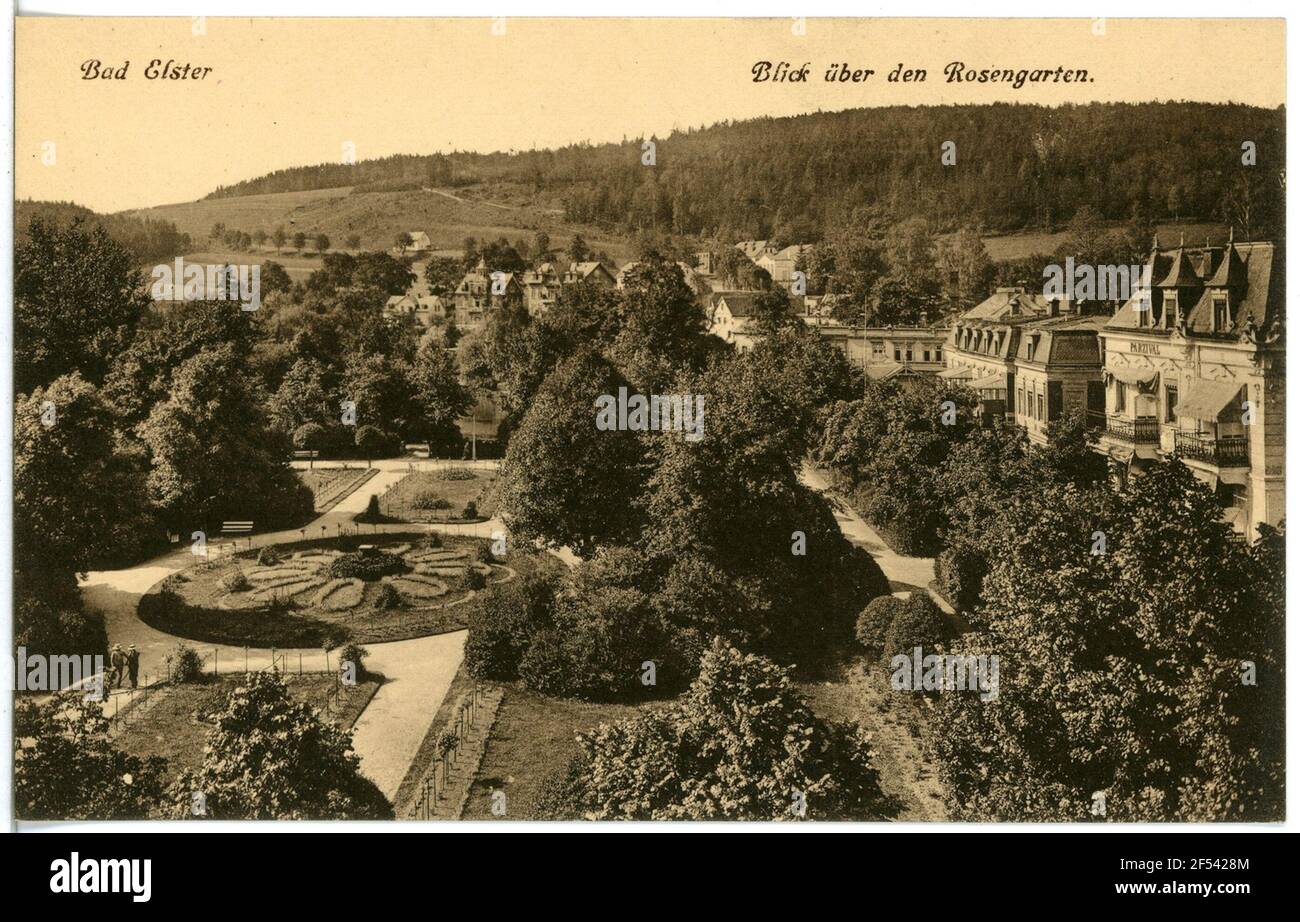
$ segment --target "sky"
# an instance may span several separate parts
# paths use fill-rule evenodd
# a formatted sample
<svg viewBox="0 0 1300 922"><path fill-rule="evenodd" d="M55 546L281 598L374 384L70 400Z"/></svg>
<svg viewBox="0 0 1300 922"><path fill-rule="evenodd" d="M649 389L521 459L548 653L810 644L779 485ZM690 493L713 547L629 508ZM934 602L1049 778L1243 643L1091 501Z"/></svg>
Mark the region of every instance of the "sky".
<svg viewBox="0 0 1300 922"><path fill-rule="evenodd" d="M21 17L16 23L15 196L76 202L102 212L194 200L221 186L291 166L340 161L352 149L357 159L456 150L509 150L634 138L729 120L871 106L1015 101L1050 104L1177 99L1275 106L1285 103L1285 26L1283 20L1078 20L608 19L116 19ZM1027 85L948 83L942 71L953 60L972 68L1087 69L1089 81ZM809 64L807 82L753 82L751 69L759 61ZM203 80L146 79L147 66L156 59L212 69ZM833 63L876 72L864 83L827 83L822 74ZM82 78L87 60L115 72L128 62L125 80ZM926 82L889 82L887 74L898 65L929 72Z"/></svg>

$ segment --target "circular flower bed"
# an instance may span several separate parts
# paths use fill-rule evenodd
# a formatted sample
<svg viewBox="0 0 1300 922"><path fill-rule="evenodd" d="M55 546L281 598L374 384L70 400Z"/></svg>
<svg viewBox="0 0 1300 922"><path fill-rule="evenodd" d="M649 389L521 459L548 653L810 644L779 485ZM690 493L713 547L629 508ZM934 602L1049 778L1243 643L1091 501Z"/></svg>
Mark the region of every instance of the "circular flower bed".
<svg viewBox="0 0 1300 922"><path fill-rule="evenodd" d="M401 557L372 548L343 554L332 560L328 567L329 575L339 579L358 579L368 582L378 581L384 577L407 572L410 568Z"/></svg>

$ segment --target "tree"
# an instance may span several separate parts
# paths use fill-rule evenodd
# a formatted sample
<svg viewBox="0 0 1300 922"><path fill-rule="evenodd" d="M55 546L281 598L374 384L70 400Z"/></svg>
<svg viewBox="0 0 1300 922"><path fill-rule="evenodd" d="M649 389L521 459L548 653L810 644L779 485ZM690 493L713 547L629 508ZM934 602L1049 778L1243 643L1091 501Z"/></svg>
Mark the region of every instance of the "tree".
<svg viewBox="0 0 1300 922"><path fill-rule="evenodd" d="M325 428L319 424L308 422L295 429L292 437L294 447L301 451L317 452L325 446L327 435ZM309 468L315 466L309 458Z"/></svg>
<svg viewBox="0 0 1300 922"><path fill-rule="evenodd" d="M301 252L305 247L307 238L305 233L301 231L297 231L293 235L292 239L295 250Z"/></svg>
<svg viewBox="0 0 1300 922"><path fill-rule="evenodd" d="M1072 484L1026 493L992 526L988 541L1001 549L984 581L983 604L970 619L977 629L954 645L954 653L970 655L1015 651L1016 667L1003 670L997 694L990 700L959 694L939 696L940 720L935 738L949 808L956 818L989 820L1236 821L1276 820L1283 811L1283 536L1270 530L1249 550L1234 541L1215 498L1181 462L1157 461L1120 493L1104 486L1083 490Z"/></svg>
<svg viewBox="0 0 1300 922"><path fill-rule="evenodd" d="M389 439L381 430L374 426L366 425L357 428L355 435L355 444L367 459L367 467L371 466L373 457L385 452L389 446Z"/></svg>
<svg viewBox="0 0 1300 922"><path fill-rule="evenodd" d="M148 303L143 275L135 269L135 258L100 227L85 231L78 219L63 229L34 218L27 227L27 239L15 249L14 302L14 388L22 394L66 374L78 372L93 385L102 382L113 358L127 346Z"/></svg>
<svg viewBox="0 0 1300 922"><path fill-rule="evenodd" d="M289 238L284 227L280 225L273 231L271 239L276 249L278 255Z"/></svg>
<svg viewBox="0 0 1300 922"><path fill-rule="evenodd" d="M253 232L251 239L259 248L265 245L269 235L266 230L262 228L259 228Z"/></svg>
<svg viewBox="0 0 1300 922"><path fill-rule="evenodd" d="M551 547L570 547L581 556L591 556L601 545L627 543L640 533L641 519L636 505L644 478L642 446L637 433L625 430L600 431L596 425L597 397L617 394L627 383L606 360L587 350L565 361L547 377L510 440L499 483L501 503L509 529L520 541L538 540Z"/></svg>
<svg viewBox="0 0 1300 922"><path fill-rule="evenodd" d="M359 351L349 356L345 364L340 391L341 398L355 403L357 425L369 425L404 436L408 434L413 424L420 419L422 411L416 400L409 366L401 360L377 352Z"/></svg>
<svg viewBox="0 0 1300 922"><path fill-rule="evenodd" d="M109 727L102 701L88 699L83 691L67 691L42 702L20 697L15 700L13 786L15 816L31 821L110 820L144 819L156 814L163 798L165 761L157 756L142 760L114 748L109 738Z"/></svg>
<svg viewBox="0 0 1300 922"><path fill-rule="evenodd" d="M398 233L395 238L395 243L400 252L404 254L406 250L412 246L413 242L411 235L407 232L403 231Z"/></svg>
<svg viewBox="0 0 1300 922"><path fill-rule="evenodd" d="M571 239L566 251L566 254L571 262L578 263L588 261L591 255L591 250L581 235L575 234Z"/></svg>
<svg viewBox="0 0 1300 922"><path fill-rule="evenodd" d="M311 493L284 463L288 440L273 434L231 346L195 356L182 364L173 377L171 398L156 405L139 431L153 458L147 484L150 500L173 531L189 534L193 529L209 528L227 519L254 519L265 525L290 525L309 514L314 506Z"/></svg>
<svg viewBox="0 0 1300 922"><path fill-rule="evenodd" d="M445 448L460 441L460 434L455 421L470 409L472 402L470 394L459 382L455 361L446 348L435 339L428 339L421 345L411 369L411 382L415 401L420 409L420 428L431 443L441 443Z"/></svg>
<svg viewBox="0 0 1300 922"><path fill-rule="evenodd" d="M867 739L857 728L819 720L793 688L789 673L760 656L746 655L718 641L702 658L698 677L679 704L601 727L578 737L582 752L570 795L570 807L581 817L599 820L723 820L873 819L883 817L885 809Z"/></svg>
<svg viewBox="0 0 1300 922"><path fill-rule="evenodd" d="M345 241L346 247L351 250L357 250L361 248L362 242L362 237L358 234L353 233L346 236Z"/></svg>
<svg viewBox="0 0 1300 922"><path fill-rule="evenodd" d="M330 248L330 238L323 233L319 233L314 238L314 246L318 253L323 254Z"/></svg>
<svg viewBox="0 0 1300 922"><path fill-rule="evenodd" d="M260 278L261 292L264 298L279 292L286 292L291 290L293 283L285 268L278 262L267 260L262 265Z"/></svg>
<svg viewBox="0 0 1300 922"><path fill-rule="evenodd" d="M359 757L352 751L352 733L321 719L314 708L293 699L278 672L253 672L229 695L209 734L203 764L197 771L185 773L174 787L177 817L192 818L192 792L203 792L205 817L220 820L309 819L392 819L392 809L376 785L361 774Z"/></svg>

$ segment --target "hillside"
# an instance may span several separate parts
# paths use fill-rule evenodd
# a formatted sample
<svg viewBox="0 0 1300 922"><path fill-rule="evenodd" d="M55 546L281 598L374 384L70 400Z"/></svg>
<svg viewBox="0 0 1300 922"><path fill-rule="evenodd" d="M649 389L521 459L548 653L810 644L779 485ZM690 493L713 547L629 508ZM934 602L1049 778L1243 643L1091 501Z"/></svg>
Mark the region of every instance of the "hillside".
<svg viewBox="0 0 1300 922"><path fill-rule="evenodd" d="M20 200L15 202L15 244L22 245L27 239L27 230L32 219L37 218L62 226L78 219L90 227L101 226L131 252L141 265L167 259L185 252L191 247L191 239L170 220L157 215L134 216L125 214L103 215L75 203Z"/></svg>
<svg viewBox="0 0 1300 922"><path fill-rule="evenodd" d="M1059 230L1085 204L1110 221L1126 221L1137 211L1153 221L1237 221L1239 235L1262 237L1280 230L1285 111L1245 106L1177 102L1049 107L1011 104L863 109L726 123L655 139L654 165L642 165L642 141L514 153L403 156L352 164L325 164L282 171L214 191L215 202L249 194L360 184L372 189L436 187L503 201L504 190L522 194L531 207L560 208L571 223L595 225L626 234L647 230L741 238L813 239L827 229L923 216L938 232L976 223L991 233ZM1243 138L1257 145L1257 166L1245 169L1240 161ZM942 164L939 151L948 140L955 144L956 164Z"/></svg>
<svg viewBox="0 0 1300 922"><path fill-rule="evenodd" d="M504 201L478 201L471 197L482 191L473 188L379 191L338 187L297 191L219 197L128 212L134 217L171 220L201 246L216 222L251 234L260 229L269 233L282 225L290 235L300 230L311 237L320 232L330 237L333 247L342 248L348 235L359 234L363 249L391 248L398 232L422 230L428 234L434 249L460 252L466 236L485 240L531 238L539 231L547 233L556 246L564 245L574 234L581 234L592 248L622 261L631 257L631 245L617 235L567 221L556 209Z"/></svg>

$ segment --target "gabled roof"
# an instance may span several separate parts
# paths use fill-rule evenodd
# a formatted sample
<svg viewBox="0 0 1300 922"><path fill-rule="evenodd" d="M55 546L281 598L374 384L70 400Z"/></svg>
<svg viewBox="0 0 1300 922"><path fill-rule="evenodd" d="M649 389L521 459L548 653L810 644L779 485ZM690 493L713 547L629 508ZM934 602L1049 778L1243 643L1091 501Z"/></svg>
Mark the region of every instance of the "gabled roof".
<svg viewBox="0 0 1300 922"><path fill-rule="evenodd" d="M1030 293L1019 287L998 288L989 298L962 314L962 320L1004 320L1015 318L1046 316L1049 311L1049 304L1040 292Z"/></svg>
<svg viewBox="0 0 1300 922"><path fill-rule="evenodd" d="M714 293L714 310L724 305L732 316L736 318L747 318L754 315L754 299L760 292L746 291L726 291Z"/></svg>

